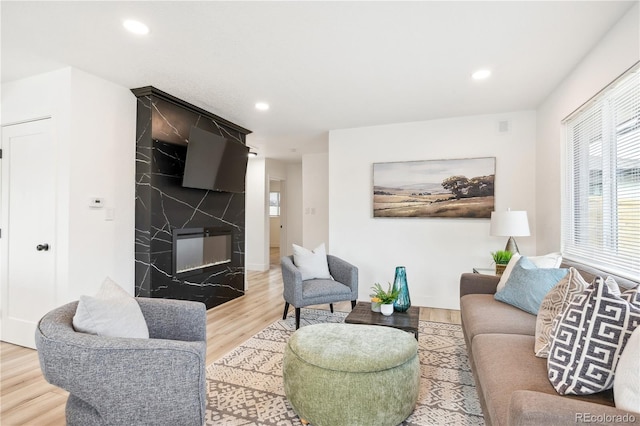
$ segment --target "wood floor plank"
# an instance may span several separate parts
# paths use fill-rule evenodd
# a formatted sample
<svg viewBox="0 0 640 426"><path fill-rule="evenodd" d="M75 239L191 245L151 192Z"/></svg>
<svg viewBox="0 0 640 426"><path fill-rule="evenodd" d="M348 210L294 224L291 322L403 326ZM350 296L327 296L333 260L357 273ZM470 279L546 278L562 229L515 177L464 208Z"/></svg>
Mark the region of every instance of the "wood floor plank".
<svg viewBox="0 0 640 426"><path fill-rule="evenodd" d="M42 425L45 421L51 424L61 425L65 425L65 417L64 412L67 396L60 395L52 392L47 392L29 400L25 401L18 407L14 407L2 412L2 425Z"/></svg>
<svg viewBox="0 0 640 426"><path fill-rule="evenodd" d="M46 382L42 376L36 351L0 341L0 422L3 426L42 425L60 426L65 425L64 411L68 393ZM268 325L281 318L283 313L282 284L278 259L272 255L271 263L273 267L267 272L247 272L248 289L245 295L207 312L207 365L222 357ZM460 311L420 307L420 318L424 320L460 324ZM334 310L344 312L351 311L350 301L334 304ZM314 307L329 310L328 304ZM290 317L294 316L293 307L289 312Z"/></svg>

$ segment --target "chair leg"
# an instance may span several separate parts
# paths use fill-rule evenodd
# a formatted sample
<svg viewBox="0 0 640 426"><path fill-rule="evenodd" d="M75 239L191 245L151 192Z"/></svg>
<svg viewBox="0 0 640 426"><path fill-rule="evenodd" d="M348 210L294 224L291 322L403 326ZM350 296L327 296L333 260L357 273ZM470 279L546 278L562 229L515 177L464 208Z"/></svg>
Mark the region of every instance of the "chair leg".
<svg viewBox="0 0 640 426"><path fill-rule="evenodd" d="M351 303L352 309L354 309L356 305L357 301L356 300L352 300Z"/></svg>
<svg viewBox="0 0 640 426"><path fill-rule="evenodd" d="M300 308L295 308L296 324L296 330L299 329L300 325Z"/></svg>
<svg viewBox="0 0 640 426"><path fill-rule="evenodd" d="M334 313L333 304L329 304L330 306L330 312L333 313Z"/></svg>
<svg viewBox="0 0 640 426"><path fill-rule="evenodd" d="M289 302L285 302L285 304L283 316L283 320L286 320L288 314L289 306Z"/></svg>

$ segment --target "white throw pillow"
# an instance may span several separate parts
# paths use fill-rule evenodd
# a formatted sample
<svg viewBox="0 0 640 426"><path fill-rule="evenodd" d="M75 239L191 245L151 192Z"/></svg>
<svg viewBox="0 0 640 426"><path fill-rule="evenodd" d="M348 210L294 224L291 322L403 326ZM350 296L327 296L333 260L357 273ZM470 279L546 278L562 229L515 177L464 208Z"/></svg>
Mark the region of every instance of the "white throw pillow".
<svg viewBox="0 0 640 426"><path fill-rule="evenodd" d="M621 296L621 291L618 284L617 283L613 277L609 276L605 279L605 283L608 287L611 293L617 296Z"/></svg>
<svg viewBox="0 0 640 426"><path fill-rule="evenodd" d="M527 257L536 267L548 269L549 268L558 268L562 262L562 256L560 252L555 252L540 256ZM519 253L515 253L510 260L501 277L497 286L496 291L497 292L503 289L515 264L522 257Z"/></svg>
<svg viewBox="0 0 640 426"><path fill-rule="evenodd" d="M640 327L637 327L631 335L619 359L615 372L614 383L613 387L615 404L617 408L638 413L640 413Z"/></svg>
<svg viewBox="0 0 640 426"><path fill-rule="evenodd" d="M107 337L149 338L148 328L141 310L136 300L110 278L106 278L95 297L81 295L76 312L73 318L73 326L76 331Z"/></svg>
<svg viewBox="0 0 640 426"><path fill-rule="evenodd" d="M332 279L329 271L324 243L323 243L312 251L293 243L293 250L294 264L300 271L302 276L302 280L317 279Z"/></svg>
<svg viewBox="0 0 640 426"><path fill-rule="evenodd" d="M539 268L559 268L563 260L561 252L550 253L545 255L539 256L527 257L533 263Z"/></svg>

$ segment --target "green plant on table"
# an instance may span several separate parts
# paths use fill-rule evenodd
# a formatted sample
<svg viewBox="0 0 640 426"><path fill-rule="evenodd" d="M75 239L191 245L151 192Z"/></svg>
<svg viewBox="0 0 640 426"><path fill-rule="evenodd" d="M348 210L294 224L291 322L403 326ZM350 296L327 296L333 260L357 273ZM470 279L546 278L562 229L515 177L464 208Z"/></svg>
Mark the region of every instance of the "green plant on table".
<svg viewBox="0 0 640 426"><path fill-rule="evenodd" d="M499 250L491 253L492 256L495 263L495 264L500 265L504 265L508 264L513 254L512 252L505 250Z"/></svg>
<svg viewBox="0 0 640 426"><path fill-rule="evenodd" d="M379 283L375 283L373 287L371 287L374 292L370 295L373 303L388 304L393 303L397 298L399 294L399 289L393 290L390 282L388 285L388 290L384 290Z"/></svg>

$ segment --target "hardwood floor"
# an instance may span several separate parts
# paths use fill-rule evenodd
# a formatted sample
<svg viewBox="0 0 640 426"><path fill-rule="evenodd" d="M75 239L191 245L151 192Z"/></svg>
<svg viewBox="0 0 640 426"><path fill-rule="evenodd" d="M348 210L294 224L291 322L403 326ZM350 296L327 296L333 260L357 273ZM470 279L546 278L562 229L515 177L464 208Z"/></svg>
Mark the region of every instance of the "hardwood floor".
<svg viewBox="0 0 640 426"><path fill-rule="evenodd" d="M67 392L47 383L42 376L36 351L3 342L0 345L0 422L3 426L26 425L65 425L65 407ZM220 358L244 341L271 323L281 318L283 306L281 277L277 253L272 249L271 269L266 272L247 272L248 286L246 295L218 307L211 309L207 312L207 365ZM425 320L460 324L460 311L429 308L420 308L420 319ZM334 304L336 310L348 312L351 308L349 302ZM327 305L316 308L328 309Z"/></svg>

